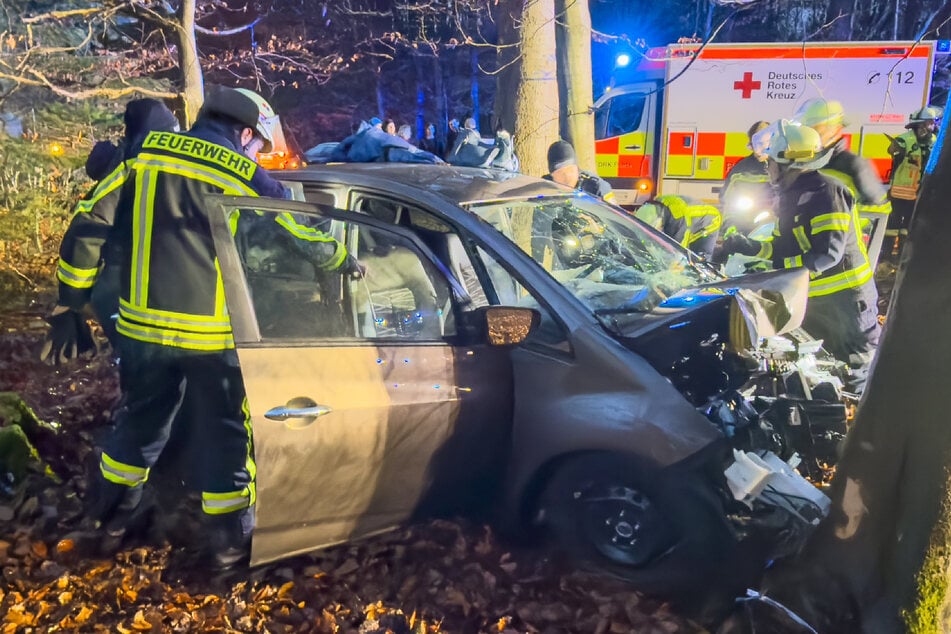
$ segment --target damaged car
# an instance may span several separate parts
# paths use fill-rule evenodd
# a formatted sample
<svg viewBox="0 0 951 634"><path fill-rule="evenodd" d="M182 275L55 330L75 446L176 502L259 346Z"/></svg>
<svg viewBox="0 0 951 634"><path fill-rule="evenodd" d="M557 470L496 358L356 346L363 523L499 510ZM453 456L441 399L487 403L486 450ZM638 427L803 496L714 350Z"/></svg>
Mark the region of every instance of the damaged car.
<svg viewBox="0 0 951 634"><path fill-rule="evenodd" d="M258 498L251 564L261 564L391 529L423 513L491 506L504 527L529 535L550 535L564 550L653 592L669 592L696 582L705 564L720 565L759 524L782 528L790 549L789 526L811 527L824 511L822 494L798 475L820 481L846 428L836 368L814 340L799 329L809 282L804 271L780 271L727 280L692 254L612 205L543 180L498 170L393 163L314 166L280 174L295 200L217 197L212 226L254 429ZM360 277L341 276L315 268L285 234L247 231L254 219L285 213L341 240L367 271Z"/></svg>

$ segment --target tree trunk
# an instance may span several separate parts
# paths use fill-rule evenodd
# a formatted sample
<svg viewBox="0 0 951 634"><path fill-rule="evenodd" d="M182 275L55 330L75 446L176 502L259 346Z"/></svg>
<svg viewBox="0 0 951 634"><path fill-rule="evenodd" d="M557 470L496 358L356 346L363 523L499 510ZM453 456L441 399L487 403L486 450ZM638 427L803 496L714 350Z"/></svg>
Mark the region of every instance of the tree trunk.
<svg viewBox="0 0 951 634"><path fill-rule="evenodd" d="M799 571L798 588L783 586L781 574L765 583L774 587L773 597L788 594L784 601L821 632L850 630L819 625L844 616L808 613L819 604L843 610L848 600L828 601L831 591L840 590L857 611L862 633L951 632L951 504L951 425L948 408L948 361L951 357L951 342L944 319L951 308L951 285L947 285L946 272L951 266L951 252L947 247L947 236L951 234L951 214L946 213L951 189L951 152L942 152L933 173L925 177L893 293L887 324L872 374L837 469L832 491L832 512L813 537L805 554L786 571ZM948 121L944 121L942 136L947 135Z"/></svg>
<svg viewBox="0 0 951 634"><path fill-rule="evenodd" d="M184 111L185 127L191 127L203 102L204 96L203 74L199 62L198 51L195 36L195 22L196 0L183 0L179 10L178 41L178 56L182 79L182 96Z"/></svg>
<svg viewBox="0 0 951 634"><path fill-rule="evenodd" d="M556 0L556 8L561 19L558 26L560 33L559 68L559 78L564 87L565 102L562 111L566 114L565 131L566 139L574 146L579 167L592 172L596 170L592 85L591 42L591 18L587 0Z"/></svg>
<svg viewBox="0 0 951 634"><path fill-rule="evenodd" d="M499 6L495 21L498 26L497 75L492 124L494 128L501 127L513 132L515 128L515 97L521 71L521 60L519 50L519 37L518 20L520 19L523 0L504 0Z"/></svg>
<svg viewBox="0 0 951 634"><path fill-rule="evenodd" d="M559 113L555 35L555 13L554 0L526 0L521 8L520 32L518 49L521 56L521 66L514 107L514 141L515 151L520 160L522 173L539 176L547 173L546 151L549 145L558 139Z"/></svg>

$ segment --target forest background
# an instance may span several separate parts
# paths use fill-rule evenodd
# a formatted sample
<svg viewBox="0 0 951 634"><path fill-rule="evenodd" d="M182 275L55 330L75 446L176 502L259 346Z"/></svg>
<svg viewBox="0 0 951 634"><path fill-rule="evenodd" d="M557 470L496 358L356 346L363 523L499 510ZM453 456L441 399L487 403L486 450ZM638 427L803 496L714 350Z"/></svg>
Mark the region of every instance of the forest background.
<svg viewBox="0 0 951 634"><path fill-rule="evenodd" d="M418 136L429 122L444 139L449 119L473 117L487 136L500 123L503 97L511 100L504 74L517 60L519 31L529 27L534 0L104 0L100 2L4 0L0 8L0 308L37 301L37 290L50 286L58 242L74 203L90 185L81 167L95 141L121 138L123 105L131 98L149 96L165 99L186 118L194 117L188 92L203 83L242 86L261 91L275 106L294 146L301 149L348 136L359 122L374 116L410 124ZM951 39L950 9L936 0L590 0L593 99L613 80L616 55L626 52L635 59L650 48L686 39L731 42ZM932 101L943 105L947 95L949 70L941 65L934 78ZM560 22L566 13L555 9L554 20Z"/></svg>

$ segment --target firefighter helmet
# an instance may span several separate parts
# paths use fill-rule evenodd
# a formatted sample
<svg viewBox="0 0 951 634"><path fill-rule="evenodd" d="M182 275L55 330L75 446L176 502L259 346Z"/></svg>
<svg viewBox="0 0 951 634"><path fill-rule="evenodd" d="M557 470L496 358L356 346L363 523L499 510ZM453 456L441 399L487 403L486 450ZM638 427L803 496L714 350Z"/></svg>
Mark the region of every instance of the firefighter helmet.
<svg viewBox="0 0 951 634"><path fill-rule="evenodd" d="M275 112L267 101L255 92L241 88L220 88L210 93L203 106L203 111L226 116L252 129L265 142L261 151L266 154L272 150L274 137L273 130L276 120Z"/></svg>
<svg viewBox="0 0 951 634"><path fill-rule="evenodd" d="M795 113L793 119L805 126L813 127L819 125L828 124L845 126L847 122L845 119L843 106L840 102L821 98L813 98L802 103Z"/></svg>
<svg viewBox="0 0 951 634"><path fill-rule="evenodd" d="M932 106L927 106L911 114L909 122L905 127L910 128L918 124L935 122L936 124L941 118L943 113L940 108Z"/></svg>
<svg viewBox="0 0 951 634"><path fill-rule="evenodd" d="M823 147L820 135L812 128L795 121L784 120L779 121L772 125L773 131L769 138L769 146L767 150L767 157L779 163L789 165L797 169L817 169L816 165L822 157Z"/></svg>

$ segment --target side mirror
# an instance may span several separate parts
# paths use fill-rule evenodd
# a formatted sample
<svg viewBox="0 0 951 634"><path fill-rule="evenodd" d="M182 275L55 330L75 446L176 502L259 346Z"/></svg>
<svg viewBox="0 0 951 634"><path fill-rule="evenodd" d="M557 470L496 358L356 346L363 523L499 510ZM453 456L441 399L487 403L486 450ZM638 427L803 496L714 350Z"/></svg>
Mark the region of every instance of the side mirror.
<svg viewBox="0 0 951 634"><path fill-rule="evenodd" d="M491 306L482 309L485 321L486 342L492 346L513 346L522 343L540 323L540 313L532 308L499 306Z"/></svg>

